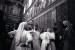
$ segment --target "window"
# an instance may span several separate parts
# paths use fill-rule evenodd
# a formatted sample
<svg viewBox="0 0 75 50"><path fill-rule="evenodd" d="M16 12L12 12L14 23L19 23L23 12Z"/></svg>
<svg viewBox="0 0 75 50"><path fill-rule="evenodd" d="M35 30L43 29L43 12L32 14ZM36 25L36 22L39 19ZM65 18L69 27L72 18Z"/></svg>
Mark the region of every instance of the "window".
<svg viewBox="0 0 75 50"><path fill-rule="evenodd" d="M56 9L53 9L52 12L52 18L53 22L56 22Z"/></svg>

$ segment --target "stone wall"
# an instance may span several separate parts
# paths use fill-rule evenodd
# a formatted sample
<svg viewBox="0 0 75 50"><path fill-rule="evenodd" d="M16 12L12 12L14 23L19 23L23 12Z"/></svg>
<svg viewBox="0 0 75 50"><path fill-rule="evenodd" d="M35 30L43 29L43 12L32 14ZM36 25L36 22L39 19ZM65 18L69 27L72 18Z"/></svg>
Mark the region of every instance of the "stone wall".
<svg viewBox="0 0 75 50"><path fill-rule="evenodd" d="M68 19L72 24L74 31L75 29L75 1L73 0L68 0L68 16L69 18Z"/></svg>
<svg viewBox="0 0 75 50"><path fill-rule="evenodd" d="M68 18L68 7L67 2L64 3L60 5L61 6L56 7L56 20L58 24L64 20L67 20Z"/></svg>

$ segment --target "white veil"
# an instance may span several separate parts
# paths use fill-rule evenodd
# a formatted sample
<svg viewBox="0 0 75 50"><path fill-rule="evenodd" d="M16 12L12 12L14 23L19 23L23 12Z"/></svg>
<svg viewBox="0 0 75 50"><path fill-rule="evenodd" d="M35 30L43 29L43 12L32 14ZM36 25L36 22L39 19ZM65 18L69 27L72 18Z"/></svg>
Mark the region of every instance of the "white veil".
<svg viewBox="0 0 75 50"><path fill-rule="evenodd" d="M16 45L18 45L20 41L20 38L23 32L25 24L26 26L27 24L27 22L23 22L19 24L19 28L18 26L17 32L15 36L15 41Z"/></svg>

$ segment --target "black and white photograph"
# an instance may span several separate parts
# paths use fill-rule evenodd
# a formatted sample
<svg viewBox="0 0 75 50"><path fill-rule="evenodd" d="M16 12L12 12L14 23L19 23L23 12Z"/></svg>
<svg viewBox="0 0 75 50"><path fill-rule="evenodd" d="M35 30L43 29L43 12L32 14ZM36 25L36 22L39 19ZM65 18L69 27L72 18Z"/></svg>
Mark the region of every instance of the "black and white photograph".
<svg viewBox="0 0 75 50"><path fill-rule="evenodd" d="M0 50L75 50L75 0L0 0Z"/></svg>

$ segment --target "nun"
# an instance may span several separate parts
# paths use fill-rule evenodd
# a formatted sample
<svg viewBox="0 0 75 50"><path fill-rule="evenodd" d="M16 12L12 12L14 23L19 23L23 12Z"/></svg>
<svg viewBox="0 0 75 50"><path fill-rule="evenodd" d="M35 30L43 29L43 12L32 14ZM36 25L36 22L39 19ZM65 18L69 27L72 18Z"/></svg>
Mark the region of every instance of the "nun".
<svg viewBox="0 0 75 50"><path fill-rule="evenodd" d="M49 44L48 50L52 50L51 47L50 42L51 44L51 39L55 39L55 35L54 32L50 33L50 29L48 27L47 32L43 32L40 36L40 37L42 40L41 46L41 50L46 50L46 49Z"/></svg>
<svg viewBox="0 0 75 50"><path fill-rule="evenodd" d="M28 23L26 22L21 22L19 25L18 29L16 31L12 31L15 33L14 39L12 43L14 43L14 47L11 46L11 48L15 48L12 50L31 50L31 44L30 44L33 38L31 34L30 35L30 30L28 28ZM11 36L12 38L12 35Z"/></svg>

